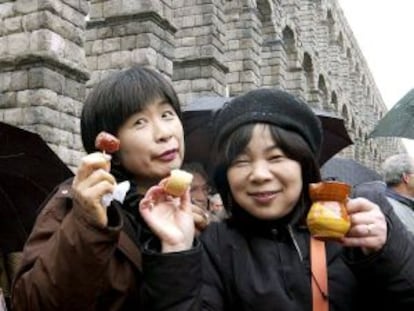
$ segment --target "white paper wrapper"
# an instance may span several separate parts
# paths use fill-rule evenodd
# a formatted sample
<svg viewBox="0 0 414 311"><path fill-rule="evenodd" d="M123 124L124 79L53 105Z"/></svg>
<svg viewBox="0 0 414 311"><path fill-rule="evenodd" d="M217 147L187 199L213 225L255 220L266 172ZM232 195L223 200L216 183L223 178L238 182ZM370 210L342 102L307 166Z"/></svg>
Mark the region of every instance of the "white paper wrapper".
<svg viewBox="0 0 414 311"><path fill-rule="evenodd" d="M121 203L124 201L126 194L130 188L130 183L129 181L125 181L116 185L116 186L113 193L109 194L105 194L102 198L101 202L104 207L108 207L113 199Z"/></svg>

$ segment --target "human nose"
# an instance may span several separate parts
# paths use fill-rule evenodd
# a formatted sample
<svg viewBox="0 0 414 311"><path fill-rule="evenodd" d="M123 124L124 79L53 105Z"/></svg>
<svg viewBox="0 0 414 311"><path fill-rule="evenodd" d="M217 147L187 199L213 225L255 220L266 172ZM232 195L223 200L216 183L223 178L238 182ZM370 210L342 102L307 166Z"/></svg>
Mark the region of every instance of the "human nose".
<svg viewBox="0 0 414 311"><path fill-rule="evenodd" d="M161 119L159 120L154 120L153 124L153 128L155 141L166 141L170 138L172 137L172 130L168 123Z"/></svg>
<svg viewBox="0 0 414 311"><path fill-rule="evenodd" d="M269 167L268 163L264 161L257 161L253 163L252 164L250 178L251 180L256 182L260 182L271 179L272 178L272 174Z"/></svg>

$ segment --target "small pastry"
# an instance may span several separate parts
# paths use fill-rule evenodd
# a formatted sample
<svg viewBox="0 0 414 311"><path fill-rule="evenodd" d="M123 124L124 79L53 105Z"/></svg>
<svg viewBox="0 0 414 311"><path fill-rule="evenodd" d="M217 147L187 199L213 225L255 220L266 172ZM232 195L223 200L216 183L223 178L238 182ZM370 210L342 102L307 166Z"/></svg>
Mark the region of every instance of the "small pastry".
<svg viewBox="0 0 414 311"><path fill-rule="evenodd" d="M164 190L169 194L178 197L184 194L184 193L190 186L193 178L192 174L182 170L178 169L173 169L170 175L164 185Z"/></svg>
<svg viewBox="0 0 414 311"><path fill-rule="evenodd" d="M113 135L103 131L97 135L95 142L95 147L101 151L107 153L111 154L114 153L119 150L120 146L120 142L119 139L114 136Z"/></svg>

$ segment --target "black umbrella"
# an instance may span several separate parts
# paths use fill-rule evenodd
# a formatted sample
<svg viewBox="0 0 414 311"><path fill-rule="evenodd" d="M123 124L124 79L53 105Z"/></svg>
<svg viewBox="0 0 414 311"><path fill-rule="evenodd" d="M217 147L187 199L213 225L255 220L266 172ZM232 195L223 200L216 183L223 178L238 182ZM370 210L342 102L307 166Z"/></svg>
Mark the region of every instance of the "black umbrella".
<svg viewBox="0 0 414 311"><path fill-rule="evenodd" d="M379 173L352 159L347 159L338 157L334 157L326 162L321 168L321 174L323 179L328 179L341 181L345 182L354 186L362 183L374 181L381 181L382 177Z"/></svg>
<svg viewBox="0 0 414 311"><path fill-rule="evenodd" d="M208 168L209 154L211 149L213 130L211 122L213 114L222 107L224 103L230 99L225 97L212 97L202 97L198 98L184 108L183 119L184 128L186 136L186 156L185 161L196 161L204 163ZM321 153L319 161L321 165L334 155L344 148L353 143L345 127L343 119L324 111L318 110L314 110L316 114L321 120L323 131L323 141Z"/></svg>
<svg viewBox="0 0 414 311"><path fill-rule="evenodd" d="M414 139L414 88L395 104L392 108L378 123L368 137L401 137Z"/></svg>
<svg viewBox="0 0 414 311"><path fill-rule="evenodd" d="M57 184L72 176L72 172L65 164L49 147L39 135L2 122L0 122L0 216L0 247L4 252L8 252L21 250L24 243L30 232L36 217L37 208Z"/></svg>

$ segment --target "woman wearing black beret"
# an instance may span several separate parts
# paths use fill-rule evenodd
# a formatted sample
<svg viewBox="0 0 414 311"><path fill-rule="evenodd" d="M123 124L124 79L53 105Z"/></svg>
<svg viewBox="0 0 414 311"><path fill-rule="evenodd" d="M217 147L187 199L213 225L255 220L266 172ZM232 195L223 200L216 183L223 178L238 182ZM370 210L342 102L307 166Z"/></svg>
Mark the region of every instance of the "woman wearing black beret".
<svg viewBox="0 0 414 311"><path fill-rule="evenodd" d="M145 292L149 310L223 310L288 311L305 310L322 311L389 310L414 310L414 240L390 209L386 199L379 195L374 197L375 202L364 198L349 199L346 204L351 223L348 233L341 239L323 243L325 250L316 257L311 254L312 239L305 220L312 203L308 193L309 185L321 181L317 160L322 138L320 122L306 103L284 91L272 89L261 89L251 91L228 102L216 116L215 123L216 130L213 162L215 183L231 217L224 222L211 224L188 249L188 228L184 228L182 218L191 217L185 194L180 203L160 200L150 205L151 193L158 191L157 187L150 189L140 205L140 212L160 238L159 244L152 240L146 245L144 274L148 281ZM179 275L173 265L180 262L179 258L185 258L188 273ZM312 266L323 261L324 279Z"/></svg>

